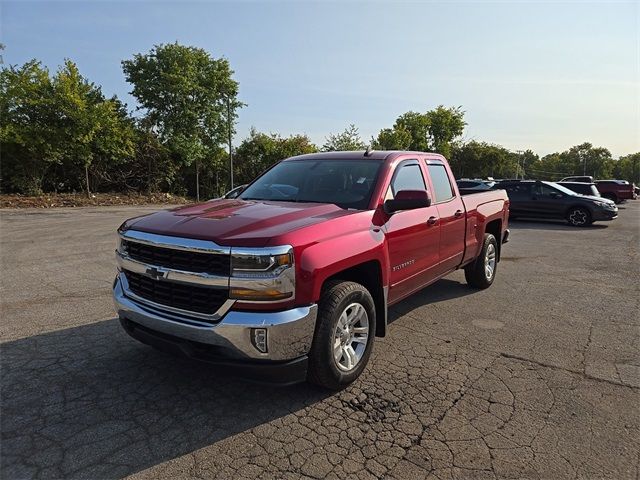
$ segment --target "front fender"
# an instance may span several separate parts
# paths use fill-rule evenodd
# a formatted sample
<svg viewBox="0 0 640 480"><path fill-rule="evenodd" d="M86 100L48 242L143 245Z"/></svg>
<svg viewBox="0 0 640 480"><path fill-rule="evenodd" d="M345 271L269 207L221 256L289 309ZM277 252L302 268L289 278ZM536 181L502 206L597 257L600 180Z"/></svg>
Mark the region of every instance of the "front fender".
<svg viewBox="0 0 640 480"><path fill-rule="evenodd" d="M372 228L364 231L355 232L342 236L338 236L307 247L300 255L299 266L299 282L297 286L297 292L300 299L307 299L311 304L319 301L324 282L329 278L345 270L370 261L376 261L380 263L382 284L383 289L388 285L388 257L385 253L384 233L378 228Z"/></svg>

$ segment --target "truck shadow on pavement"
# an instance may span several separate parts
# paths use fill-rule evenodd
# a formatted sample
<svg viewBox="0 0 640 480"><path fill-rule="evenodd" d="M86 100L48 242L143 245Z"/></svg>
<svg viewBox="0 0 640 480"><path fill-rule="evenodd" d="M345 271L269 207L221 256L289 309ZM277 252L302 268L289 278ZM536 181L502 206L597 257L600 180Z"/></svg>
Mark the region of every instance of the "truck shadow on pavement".
<svg viewBox="0 0 640 480"><path fill-rule="evenodd" d="M228 437L312 405L331 394L304 384L288 387L279 387L254 384L226 376L206 365L158 352L131 339L122 331L117 318L44 334L1 344L2 472L4 478L112 478L125 476L194 451Z"/></svg>
<svg viewBox="0 0 640 480"><path fill-rule="evenodd" d="M408 314L418 307L458 298L476 293L479 291L469 287L466 283L462 283L448 278L443 278L435 283L415 293L393 306L389 308L388 320L388 324L392 323L403 316Z"/></svg>

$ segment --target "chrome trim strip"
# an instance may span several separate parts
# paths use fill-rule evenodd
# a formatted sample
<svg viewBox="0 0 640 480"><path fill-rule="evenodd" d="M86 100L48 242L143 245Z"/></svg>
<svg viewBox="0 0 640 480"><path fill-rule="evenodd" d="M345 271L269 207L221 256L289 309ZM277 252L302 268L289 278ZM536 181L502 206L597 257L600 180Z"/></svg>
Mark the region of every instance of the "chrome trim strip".
<svg viewBox="0 0 640 480"><path fill-rule="evenodd" d="M161 235L132 230L126 230L119 232L120 237L125 240L149 245L157 247L188 251L200 253L217 254L229 255L231 252L231 248L218 245L211 241Z"/></svg>
<svg viewBox="0 0 640 480"><path fill-rule="evenodd" d="M229 288L229 277L212 275L206 273L192 272L167 268L163 266L144 263L134 259L121 252L116 251L116 259L119 269L123 269L154 278L156 278L146 272L149 269L154 269L165 274L163 280L172 281L179 283L192 284L215 287L225 288Z"/></svg>
<svg viewBox="0 0 640 480"><path fill-rule="evenodd" d="M189 319L171 318L146 309L124 294L121 274L116 281L113 291L113 298L118 315L153 330L185 339L221 347L230 358L249 359L263 359L282 361L297 358L308 353L312 344L317 314L317 304L279 312L239 312L231 311L217 324L203 324ZM253 328L263 328L267 330L268 353L262 353L255 348L251 341L251 333Z"/></svg>
<svg viewBox="0 0 640 480"><path fill-rule="evenodd" d="M160 314L168 313L177 315L182 317L186 317L203 320L210 322L218 322L229 310L235 304L236 300L231 299L227 299L214 314L207 314L186 310L157 303L137 295L130 290L128 282L124 273L120 272L118 276L120 282L125 296L131 300L139 304L145 305L156 310Z"/></svg>

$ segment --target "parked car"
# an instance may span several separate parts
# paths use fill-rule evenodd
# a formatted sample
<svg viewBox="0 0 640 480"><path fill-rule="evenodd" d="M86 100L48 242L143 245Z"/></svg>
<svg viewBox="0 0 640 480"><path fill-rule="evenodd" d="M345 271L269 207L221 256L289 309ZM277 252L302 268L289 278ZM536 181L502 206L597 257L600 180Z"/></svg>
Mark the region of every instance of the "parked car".
<svg viewBox="0 0 640 480"><path fill-rule="evenodd" d="M576 182L589 183L593 183L595 179L591 176L570 176L562 179L558 182Z"/></svg>
<svg viewBox="0 0 640 480"><path fill-rule="evenodd" d="M618 215L618 209L614 202L601 197L581 195L557 183L542 181L529 180L498 183L495 188L502 188L506 190L510 201L510 212L511 218L522 217L556 219L563 219L573 226L582 227L587 226L596 221L604 221L616 219Z"/></svg>
<svg viewBox="0 0 640 480"><path fill-rule="evenodd" d="M597 197L601 197L600 193L594 183L578 182L570 182L562 181L557 183L558 184L575 192L582 195L592 196Z"/></svg>
<svg viewBox="0 0 640 480"><path fill-rule="evenodd" d="M633 186L627 182L618 180L597 180L595 184L602 197L612 200L616 203L620 203L625 200L638 198Z"/></svg>
<svg viewBox="0 0 640 480"><path fill-rule="evenodd" d="M232 189L225 194L222 198L225 199L234 199L238 197L247 186L247 184L243 184Z"/></svg>
<svg viewBox="0 0 640 480"><path fill-rule="evenodd" d="M458 188L462 191L480 191L491 190L494 185L495 185L495 181L478 179L461 179L457 181Z"/></svg>
<svg viewBox="0 0 640 480"><path fill-rule="evenodd" d="M118 271L113 290L117 313L126 332L144 343L257 376L261 380L289 383L306 380L336 390L355 380L366 367L376 336L386 336L388 307L458 269L464 269L466 281L474 288L488 288L494 281L503 245L508 239L508 200L506 192L493 190L461 196L447 162L442 155L410 152L330 152L293 157L277 164L253 182L233 201L221 199L159 212L127 221L119 228Z"/></svg>

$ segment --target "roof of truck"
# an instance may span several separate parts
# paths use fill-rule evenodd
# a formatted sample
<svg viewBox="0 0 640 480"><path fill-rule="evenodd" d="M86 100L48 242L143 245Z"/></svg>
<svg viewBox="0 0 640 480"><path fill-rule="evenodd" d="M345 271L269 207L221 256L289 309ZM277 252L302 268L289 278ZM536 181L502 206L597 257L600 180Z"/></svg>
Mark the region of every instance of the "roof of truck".
<svg viewBox="0 0 640 480"><path fill-rule="evenodd" d="M438 153L428 152L405 151L395 150L391 151L383 150L372 150L366 155L364 150L358 151L339 151L323 152L300 155L288 158L284 161L299 160L326 160L340 158L338 159L351 160L359 159L368 160L386 160L392 157L409 154L424 155L432 155L440 157Z"/></svg>

